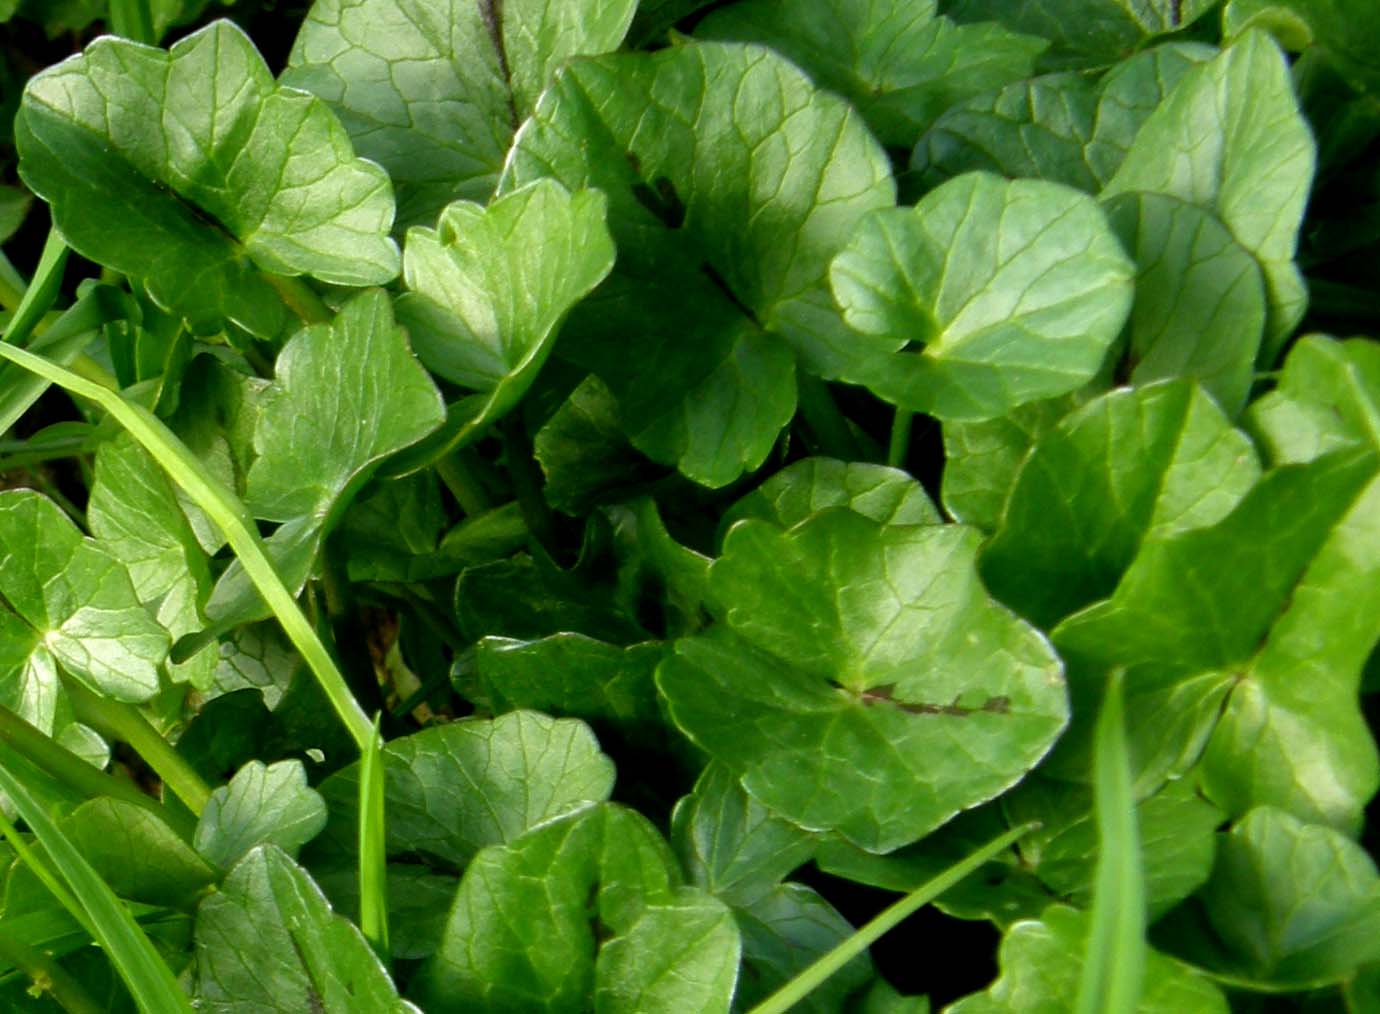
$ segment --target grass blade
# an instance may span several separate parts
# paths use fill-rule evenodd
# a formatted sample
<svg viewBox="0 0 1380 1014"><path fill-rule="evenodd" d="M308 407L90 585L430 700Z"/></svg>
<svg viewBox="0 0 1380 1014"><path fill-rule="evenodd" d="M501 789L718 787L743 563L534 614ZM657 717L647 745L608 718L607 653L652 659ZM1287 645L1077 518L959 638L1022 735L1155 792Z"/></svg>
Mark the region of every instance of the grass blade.
<svg viewBox="0 0 1380 1014"><path fill-rule="evenodd" d="M1144 885L1130 766L1123 719L1123 670L1113 671L1096 727L1094 749L1094 794L1099 837L1099 847L1091 921L1076 1008L1077 1014L1134 1014L1141 995L1146 950Z"/></svg>
<svg viewBox="0 0 1380 1014"><path fill-rule="evenodd" d="M1031 823L1013 829L999 836L904 896L817 960L780 989L754 1008L749 1014L783 1014L850 961L869 947L894 927L989 861L1037 826Z"/></svg>
<svg viewBox="0 0 1380 1014"><path fill-rule="evenodd" d="M175 484L211 518L226 538L249 577L281 625L287 637L305 661L360 750L365 750L372 732L371 724L349 689L325 647L276 570L244 505L209 472L166 425L148 410L126 400L116 393L26 350L0 343L0 355L78 396L94 402L111 415L162 466Z"/></svg>
<svg viewBox="0 0 1380 1014"><path fill-rule="evenodd" d="M57 897L86 926L111 960L140 1009L147 1014L191 1014L192 1008L168 967L130 913L21 782L0 765L0 785L43 847L69 890L58 892ZM39 865L32 853L24 853L25 860L38 872Z"/></svg>
<svg viewBox="0 0 1380 1014"><path fill-rule="evenodd" d="M361 759L359 794L359 849L360 929L387 968L391 965L391 950L389 938L386 872L386 840L384 778L381 756L382 741L376 716L372 735Z"/></svg>
<svg viewBox="0 0 1380 1014"><path fill-rule="evenodd" d="M33 330L51 307L59 292L68 256L68 248L59 234L54 230L50 230L32 282L26 289L19 305L5 329L1 340L8 343L24 344Z"/></svg>

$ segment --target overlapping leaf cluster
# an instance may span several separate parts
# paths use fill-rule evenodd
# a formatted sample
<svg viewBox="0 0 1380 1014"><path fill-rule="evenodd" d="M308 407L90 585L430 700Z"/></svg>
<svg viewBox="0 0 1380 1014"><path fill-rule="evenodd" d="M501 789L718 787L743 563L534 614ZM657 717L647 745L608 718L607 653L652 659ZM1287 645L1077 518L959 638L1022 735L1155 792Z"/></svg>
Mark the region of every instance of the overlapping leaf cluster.
<svg viewBox="0 0 1380 1014"><path fill-rule="evenodd" d="M1227 1012L1280 993L1320 1009L1373 1010L1380 994L1380 890L1366 810L1380 785L1380 758L1368 713L1380 630L1380 345L1329 336L1375 314L1380 42L1360 0L736 0L314 0L282 67L272 69L246 31L272 13L165 0L0 5L11 30L113 30L27 80L12 123L15 185L0 193L0 230L9 238L46 205L53 229L31 283L0 258L6 341L27 346L0 367L5 479L0 505L0 800L24 821L0 859L0 990L8 1010L125 1010L171 988L201 1011L780 1011L779 988L808 981L799 1011L920 1012L931 1002L861 951L821 981L808 966L854 936L849 884L910 892L1008 831L1019 839L937 900L945 918L990 921L1000 935L995 982L965 981L946 939L925 940L922 988L955 1014L1070 1010ZM68 250L103 276L64 288ZM362 739L363 714L381 714L382 751Z"/></svg>

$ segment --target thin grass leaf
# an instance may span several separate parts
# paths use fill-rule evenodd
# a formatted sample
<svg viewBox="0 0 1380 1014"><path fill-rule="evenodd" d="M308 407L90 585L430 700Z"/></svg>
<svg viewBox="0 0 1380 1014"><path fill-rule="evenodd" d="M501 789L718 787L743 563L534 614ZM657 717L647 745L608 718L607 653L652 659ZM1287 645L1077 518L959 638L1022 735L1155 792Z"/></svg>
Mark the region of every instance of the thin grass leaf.
<svg viewBox="0 0 1380 1014"><path fill-rule="evenodd" d="M56 231L50 231L43 250L32 282L25 290L19 305L4 331L1 341L22 345L53 304L62 282L68 255L68 247Z"/></svg>
<svg viewBox="0 0 1380 1014"><path fill-rule="evenodd" d="M1134 1014L1141 995L1146 955L1144 879L1123 716L1123 669L1113 670L1095 732L1094 783L1095 807L1100 841L1091 920L1076 1009L1079 1014Z"/></svg>
<svg viewBox="0 0 1380 1014"><path fill-rule="evenodd" d="M994 839L901 898L816 961L752 1010L749 1014L784 1014L850 961L907 918L975 871L1036 827L1032 822L1010 830Z"/></svg>
<svg viewBox="0 0 1380 1014"><path fill-rule="evenodd" d="M126 429L162 466L176 485L215 522L240 560L248 577L267 603L295 648L305 661L360 750L366 749L372 727L324 646L276 570L242 502L216 479L178 438L150 411L126 400L116 393L30 352L0 343L0 355L70 392L96 403Z"/></svg>
<svg viewBox="0 0 1380 1014"><path fill-rule="evenodd" d="M372 734L361 758L359 790L359 845L360 929L387 968L391 963L391 950L389 938L385 835L385 799L383 769L381 758L382 740L379 723L381 718L376 715Z"/></svg>
<svg viewBox="0 0 1380 1014"><path fill-rule="evenodd" d="M55 892L59 900L89 929L125 982L140 1010L148 1014L191 1014L192 1008L168 967L126 908L88 863L19 779L0 765L0 788L9 796L71 891ZM30 852L20 853L41 878L40 866Z"/></svg>

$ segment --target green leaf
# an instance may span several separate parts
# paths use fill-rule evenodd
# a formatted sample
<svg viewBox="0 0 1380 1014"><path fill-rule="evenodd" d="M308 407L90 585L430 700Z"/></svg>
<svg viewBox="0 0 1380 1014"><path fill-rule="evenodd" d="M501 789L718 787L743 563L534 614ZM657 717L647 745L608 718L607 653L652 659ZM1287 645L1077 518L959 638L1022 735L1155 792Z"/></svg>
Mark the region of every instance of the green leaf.
<svg viewBox="0 0 1380 1014"><path fill-rule="evenodd" d="M814 890L796 882L774 885L764 893L733 908L742 937L744 971L735 1000L740 1009L750 1010L854 934L854 927ZM872 963L865 953L858 954L790 1009L805 1014L830 1014L845 1009L850 995L858 991L873 975Z"/></svg>
<svg viewBox="0 0 1380 1014"><path fill-rule="evenodd" d="M388 171L399 191L399 225L431 224L444 206L459 198L485 202L493 192L516 126L530 115L537 98L561 64L571 57L617 50L637 9L634 0L584 0L554 4L539 0L517 0L491 5L449 0L316 0L299 32L282 83L318 94L336 110L362 155L376 160Z"/></svg>
<svg viewBox="0 0 1380 1014"><path fill-rule="evenodd" d="M140 601L150 608L174 639L204 627L202 611L211 584L207 558L173 492L174 488L149 454L127 435L102 444L96 455L95 479L87 506L87 522L101 544L124 563ZM208 647L181 664L169 664L169 675L202 690L210 687L217 661L216 652Z"/></svg>
<svg viewBox="0 0 1380 1014"><path fill-rule="evenodd" d="M272 844L256 846L233 867L220 890L202 902L195 920L196 998L198 1011L227 1014L248 1010L300 1014L304 1009L341 1014L366 1010L389 1014L417 1014L417 1007L399 999L391 981L366 941L352 924L332 912L327 900L306 872Z"/></svg>
<svg viewBox="0 0 1380 1014"><path fill-rule="evenodd" d="M1376 58L1380 35L1365 0L1255 0L1249 3L1233 0L1224 10L1224 31L1239 31L1257 24L1254 17L1264 15L1275 34L1282 37L1284 27L1295 35L1291 42L1301 48L1311 45L1341 71L1354 86L1373 93L1380 89L1380 63Z"/></svg>
<svg viewBox="0 0 1380 1014"><path fill-rule="evenodd" d="M169 636L140 603L125 567L98 543L85 537L55 503L30 489L0 492L0 593L23 621L3 612L10 666L18 666L20 683L12 690L22 715L45 732L52 732L53 713L59 693L55 663L116 700L138 702L151 698L159 689L159 668L168 653Z"/></svg>
<svg viewBox="0 0 1380 1014"><path fill-rule="evenodd" d="M1264 284L1256 261L1215 217L1192 204L1162 194L1132 193L1111 198L1105 205L1110 223L1138 265L1126 356L1131 382L1141 384L1178 376L1196 379L1234 417L1244 405L1254 379L1254 368L1267 315Z"/></svg>
<svg viewBox="0 0 1380 1014"><path fill-rule="evenodd" d="M1035 60L1049 45L1044 39L1013 32L996 23L958 25L936 13L936 1L875 3L858 0L787 0L751 0L712 12L694 30L698 37L760 43L776 50L809 73L819 85L844 95L855 105L883 145L908 148L936 116L955 103L1033 75Z"/></svg>
<svg viewBox="0 0 1380 1014"><path fill-rule="evenodd" d="M267 274L311 276L341 285L385 284L398 273L398 250L388 235L394 211L389 179L376 165L355 158L347 135L328 108L316 98L278 86L249 38L229 21L219 21L181 40L166 52L112 37L97 39L83 54L31 79L15 126L23 178L32 190L50 203L62 234L77 253L140 280L156 304L181 314L199 334L220 330L227 319L264 338L280 334L288 323L287 311Z"/></svg>
<svg viewBox="0 0 1380 1014"><path fill-rule="evenodd" d="M1331 828L1306 824L1277 809L1263 807L1252 811L1223 837L1214 874L1202 894L1210 922L1226 946L1232 964L1216 970L1279 988L1299 989L1347 979L1359 966L1380 959L1380 882L1374 862L1363 848Z"/></svg>
<svg viewBox="0 0 1380 1014"><path fill-rule="evenodd" d="M1211 526L1228 514L1259 478L1260 467L1250 438L1233 428L1216 405L1195 384L1172 382L1110 392L1075 410L1037 440L1017 475L1000 524L982 555L982 578L995 596L1044 629L1078 609L1111 595L1144 539Z"/></svg>
<svg viewBox="0 0 1380 1014"><path fill-rule="evenodd" d="M1304 282L1293 261L1298 232L1313 175L1316 158L1314 140L1298 108L1285 58L1267 35L1252 30L1212 60L1189 69L1171 93L1148 118L1103 194L1108 197L1135 190L1168 194L1212 212L1229 228L1237 241L1258 259L1264 275L1269 310L1261 361L1269 365L1302 316L1308 299Z"/></svg>
<svg viewBox="0 0 1380 1014"><path fill-rule="evenodd" d="M1007 789L1046 753L1068 718L1060 664L1040 636L988 598L975 573L977 535L956 525L884 526L846 509L833 509L785 531L754 519L735 524L710 572L710 590L719 624L703 634L680 640L658 671L658 683L678 727L740 777L745 788L767 806L808 829L836 829L864 848L883 852L913 841L958 813Z"/></svg>
<svg viewBox="0 0 1380 1014"><path fill-rule="evenodd" d="M1188 26L1216 5L1216 0L1031 0L1015 5L999 0L950 0L945 6L945 12L961 22L999 20L1013 28L1052 40L1055 45L1050 62L1083 66L1097 66L1116 60L1138 48L1151 38L1176 32Z"/></svg>
<svg viewBox="0 0 1380 1014"><path fill-rule="evenodd" d="M723 764L712 762L703 770L691 794L677 802L671 821L671 839L691 882L739 908L750 905L811 858L815 848L815 836L773 813L744 791L730 770Z"/></svg>
<svg viewBox="0 0 1380 1014"><path fill-rule="evenodd" d="M284 760L267 766L257 760L243 766L227 785L214 790L199 820L194 841L197 850L210 863L227 870L255 846L268 842L292 856L326 826L327 810L323 798L307 785L305 768L299 760Z"/></svg>
<svg viewBox="0 0 1380 1014"><path fill-rule="evenodd" d="M403 331L396 325L386 293L373 289L351 298L332 323L309 326L291 338L276 359L274 381L258 397L254 434L255 458L247 473L246 502L256 517L283 523L266 542L289 587L301 590L323 537L381 462L432 432L444 419L441 397L429 375L412 354ZM269 615L238 561L219 578L206 612L223 627Z"/></svg>
<svg viewBox="0 0 1380 1014"><path fill-rule="evenodd" d="M18 187L0 187L0 243L7 242L21 226L29 210L32 198L28 192Z"/></svg>
<svg viewBox="0 0 1380 1014"><path fill-rule="evenodd" d="M584 723L571 719L555 719L534 712L518 711L490 720L468 720L431 728L389 741L382 750L387 808L387 846L389 854L422 853L462 869L485 846L512 841L528 829L609 797L615 770ZM353 764L326 779L320 788L332 811L327 836L352 854L357 840L358 764Z"/></svg>
<svg viewBox="0 0 1380 1014"><path fill-rule="evenodd" d="M480 681L491 708L497 712L527 708L587 720L608 720L633 729L656 726L659 718L653 674L664 653L664 646L653 642L621 647L576 633L561 633L529 641L487 636L476 644L476 662Z"/></svg>
<svg viewBox="0 0 1380 1014"><path fill-rule="evenodd" d="M816 457L798 461L783 469L736 503L724 515L721 525L725 530L736 521L751 518L789 528L826 509L841 506L883 524L938 524L941 516L920 484L904 471L865 462L846 462L830 458Z"/></svg>
<svg viewBox="0 0 1380 1014"><path fill-rule="evenodd" d="M386 889L390 920L390 941L393 959L421 960L433 953L439 942L458 883L457 877L435 873L425 866L403 863L389 863L386 869ZM341 914L354 919L359 909L360 884L357 867L350 866L328 871L314 871L315 879Z"/></svg>
<svg viewBox="0 0 1380 1014"><path fill-rule="evenodd" d="M1341 342L1318 334L1301 338L1290 350L1275 390L1257 399L1250 407L1247 420L1275 463L1301 463L1345 447L1370 446L1380 452L1380 350L1373 341L1358 339Z"/></svg>
<svg viewBox="0 0 1380 1014"><path fill-rule="evenodd" d="M950 420L943 424L945 463L942 478L941 497L946 512L957 521L989 532L996 528L1001 519L1008 496L1028 452L1037 439L1048 431L1082 400L1076 395L1031 402L995 419L967 422Z"/></svg>
<svg viewBox="0 0 1380 1014"><path fill-rule="evenodd" d="M830 268L831 287L849 325L869 338L867 356L848 366L846 377L904 408L950 419L989 419L1027 402L1069 393L1093 378L1132 306L1132 268L1095 201L1066 187L1035 180L1006 180L975 172L955 179L926 195L914 208L878 211L865 220Z"/></svg>
<svg viewBox="0 0 1380 1014"><path fill-rule="evenodd" d="M619 265L603 286L574 312L563 331L562 354L598 374L617 398L623 426L637 449L706 485L721 486L761 464L796 407L792 345L814 370L833 371L852 342L822 286L828 262L861 214L895 200L887 158L853 111L839 98L817 90L801 72L767 50L735 44L697 43L646 54L631 54L574 62L543 97L515 144L501 187L506 191L541 176L553 176L571 190L594 186L608 194L610 230L619 248ZM627 355L626 334L638 334L639 356Z"/></svg>
<svg viewBox="0 0 1380 1014"><path fill-rule="evenodd" d="M1194 686L1214 688L1205 703L1214 720L1222 705L1212 698L1226 688L1231 694L1204 761L1202 777L1210 799L1237 815L1261 803L1275 804L1312 819L1352 828L1380 780L1375 747L1356 702L1362 666L1380 633L1375 525L1380 513L1380 486L1371 454L1342 451L1304 466L1285 466L1268 473L1224 520L1211 527L1148 539L1111 598L1069 618L1053 634L1072 674L1125 664L1133 749L1142 777L1153 777L1156 755L1184 748L1185 737L1168 735L1164 709L1174 714L1180 694L1195 699ZM1076 701L1083 693L1081 676L1074 683ZM1330 771L1325 781L1311 772Z"/></svg>
<svg viewBox="0 0 1380 1014"><path fill-rule="evenodd" d="M1139 829L1146 903L1152 922L1196 891L1209 877L1216 849L1215 832L1225 817L1221 810L1198 794L1192 778L1183 778L1169 783L1136 804L1136 818ZM1098 832L1093 818L1091 787L1033 775L1003 798L1004 811L1012 822L1038 822L1041 826L1020 842L1021 863L1034 872L1053 893L1085 909L1092 898L1094 861L1098 852Z"/></svg>
<svg viewBox="0 0 1380 1014"><path fill-rule="evenodd" d="M62 828L99 876L121 897L153 905L185 906L216 879L216 871L209 865L165 823L144 808L112 798L97 798L78 806L62 823Z"/></svg>
<svg viewBox="0 0 1380 1014"><path fill-rule="evenodd" d="M1077 988L1089 919L1085 914L1061 905L1049 908L1039 921L1023 921L1014 925L1003 938L999 952L1001 975L984 993L971 995L946 1008L946 1014L1066 1014L1070 997ZM1228 1014L1230 1008L1223 993L1208 979L1189 966L1150 949L1146 956L1144 990L1136 1010L1140 1014Z"/></svg>
<svg viewBox="0 0 1380 1014"><path fill-rule="evenodd" d="M620 806L601 803L535 829L505 845L494 845L478 853L465 871L440 948L423 967L418 997L433 1014L465 1010L617 1011L635 1009L727 1011L739 960L737 933L727 909L700 892L679 886L679 875L668 848L645 818ZM680 990L674 1002L635 1007L637 993L659 986ZM687 973L680 980L663 978L666 950L677 951Z"/></svg>
<svg viewBox="0 0 1380 1014"><path fill-rule="evenodd" d="M948 110L916 144L909 163L927 189L969 170L986 170L1010 177L1033 177L1063 183L1095 194L1115 173L1143 122L1190 67L1212 57L1214 48L1196 43L1167 43L1134 55L1118 64L1096 85L1083 74L1059 73L1011 83L999 91L973 98Z"/></svg>
<svg viewBox="0 0 1380 1014"><path fill-rule="evenodd" d="M615 250L605 224L606 199L598 191L584 190L571 194L553 180L540 180L497 199L487 207L460 201L443 210L436 230L414 226L407 235L404 275L409 291L397 303L399 322L407 328L419 358L434 374L477 393L454 406L444 434L447 449L474 442L490 424L513 408L526 392L547 359L565 315L605 277L614 264Z"/></svg>

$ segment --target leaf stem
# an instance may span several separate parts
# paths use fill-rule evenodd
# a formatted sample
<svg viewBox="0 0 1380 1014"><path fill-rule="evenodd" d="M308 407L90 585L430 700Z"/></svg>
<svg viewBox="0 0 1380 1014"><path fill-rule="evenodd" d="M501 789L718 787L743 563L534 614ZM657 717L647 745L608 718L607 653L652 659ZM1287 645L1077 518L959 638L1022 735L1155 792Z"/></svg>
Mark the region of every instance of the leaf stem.
<svg viewBox="0 0 1380 1014"><path fill-rule="evenodd" d="M0 706L0 740L29 761L61 782L87 798L110 797L139 806L153 813L174 828L181 836L190 842L194 828L184 816L162 806L131 783L104 772L69 751L8 708Z"/></svg>
<svg viewBox="0 0 1380 1014"><path fill-rule="evenodd" d="M211 790L185 759L155 730L134 706L98 695L73 678L64 677L63 682L77 719L110 738L127 743L157 773L164 783L188 808L198 818L209 799Z"/></svg>
<svg viewBox="0 0 1380 1014"><path fill-rule="evenodd" d="M101 1009L76 979L71 976L59 963L47 954L13 937L6 931L0 928L0 959L7 963L28 977L37 992L46 994L69 1014L101 1014Z"/></svg>
<svg viewBox="0 0 1380 1014"><path fill-rule="evenodd" d="M267 273L263 276L275 290L286 305L307 324L328 323L333 319L333 313L321 298L319 294L300 278Z"/></svg>
<svg viewBox="0 0 1380 1014"><path fill-rule="evenodd" d="M823 454L845 460L858 460L864 457L846 418L837 406L826 382L815 376L801 372L798 379L798 403L800 412L816 439L819 449Z"/></svg>
<svg viewBox="0 0 1380 1014"><path fill-rule="evenodd" d="M523 520L534 538L549 552L555 547L555 539L551 512L541 492L542 478L532 454L532 446L521 421L516 414L509 414L500 425L504 451L515 494Z"/></svg>
<svg viewBox="0 0 1380 1014"><path fill-rule="evenodd" d="M376 715L369 744L363 753L360 768L358 841L359 853L360 929L386 967L391 966L391 948L389 938L386 868L386 835L384 777L381 753L380 715Z"/></svg>
<svg viewBox="0 0 1380 1014"><path fill-rule="evenodd" d="M492 501L464 458L465 450L459 450L443 456L436 461L434 466L440 478L467 516L475 516L487 512L492 506Z"/></svg>
<svg viewBox="0 0 1380 1014"><path fill-rule="evenodd" d="M161 465L175 484L215 522L244 566L245 571L278 620L288 638L310 668L326 696L360 749L364 749L372 726L352 694L332 658L279 575L241 501L215 478L165 424L148 410L39 356L0 342L0 355L77 395L96 402L121 424Z"/></svg>
<svg viewBox="0 0 1380 1014"><path fill-rule="evenodd" d="M800 1001L850 961L861 954L887 932L996 856L1038 825L1031 823L1010 830L999 836L912 891L887 908L805 969L780 989L754 1008L749 1014L783 1014Z"/></svg>
<svg viewBox="0 0 1380 1014"><path fill-rule="evenodd" d="M892 424L886 462L890 467L904 469L909 447L913 424L913 413L897 406Z"/></svg>

